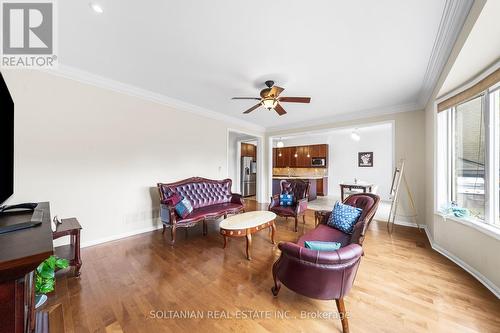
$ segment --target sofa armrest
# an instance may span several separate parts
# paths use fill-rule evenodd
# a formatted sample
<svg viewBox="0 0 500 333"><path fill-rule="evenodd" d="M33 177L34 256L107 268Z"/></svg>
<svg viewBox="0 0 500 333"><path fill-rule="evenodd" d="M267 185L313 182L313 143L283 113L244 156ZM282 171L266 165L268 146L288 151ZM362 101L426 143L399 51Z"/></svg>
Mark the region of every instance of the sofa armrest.
<svg viewBox="0 0 500 333"><path fill-rule="evenodd" d="M177 217L174 206L161 203L160 206L160 218L162 223L165 224L169 225L173 225L177 223Z"/></svg>
<svg viewBox="0 0 500 333"><path fill-rule="evenodd" d="M280 242L278 246L283 255L302 261L308 262L313 264L328 265L336 265L350 263L359 259L363 254L363 250L361 246L357 244L350 244L335 251L320 251L308 249L291 242Z"/></svg>
<svg viewBox="0 0 500 333"><path fill-rule="evenodd" d="M244 204L244 200L241 194L233 193L232 194L230 202L232 203L241 204L243 205Z"/></svg>
<svg viewBox="0 0 500 333"><path fill-rule="evenodd" d="M279 202L280 195L278 194L271 196L271 202L268 208L270 210L275 207L279 206L280 205Z"/></svg>

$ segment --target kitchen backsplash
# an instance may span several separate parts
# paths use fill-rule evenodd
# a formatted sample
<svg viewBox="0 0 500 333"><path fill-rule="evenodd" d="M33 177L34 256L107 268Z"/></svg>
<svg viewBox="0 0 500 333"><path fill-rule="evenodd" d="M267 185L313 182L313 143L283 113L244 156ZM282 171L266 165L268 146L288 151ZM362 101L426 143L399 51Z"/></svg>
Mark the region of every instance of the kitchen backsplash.
<svg viewBox="0 0 500 333"><path fill-rule="evenodd" d="M273 176L328 176L328 169L324 168L273 168Z"/></svg>

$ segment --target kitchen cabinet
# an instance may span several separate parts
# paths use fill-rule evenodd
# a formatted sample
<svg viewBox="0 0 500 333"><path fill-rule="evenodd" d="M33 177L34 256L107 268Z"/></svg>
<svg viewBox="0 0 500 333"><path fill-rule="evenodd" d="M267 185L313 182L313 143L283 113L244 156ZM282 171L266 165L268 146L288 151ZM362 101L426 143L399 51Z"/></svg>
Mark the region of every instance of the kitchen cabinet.
<svg viewBox="0 0 500 333"><path fill-rule="evenodd" d="M288 167L295 168L318 168L311 165L312 158L324 158L328 162L328 144L320 144L318 145L313 145L299 146L279 148L273 148L273 167L278 168L284 168Z"/></svg>
<svg viewBox="0 0 500 333"><path fill-rule="evenodd" d="M246 143L241 143L241 157L252 157L254 162L255 160L256 162L257 152L257 148L255 145Z"/></svg>
<svg viewBox="0 0 500 333"><path fill-rule="evenodd" d="M308 158L309 146L300 146L302 147L297 147L297 155L298 153L297 162L297 167L308 168L306 167L311 167L311 160L310 155Z"/></svg>
<svg viewBox="0 0 500 333"><path fill-rule="evenodd" d="M322 196L327 196L328 194L328 177L324 177L321 179L317 179L316 181L317 195Z"/></svg>
<svg viewBox="0 0 500 333"><path fill-rule="evenodd" d="M276 162L277 163L272 166L275 167L280 168L284 168L290 166L290 150L286 148L275 148Z"/></svg>
<svg viewBox="0 0 500 333"><path fill-rule="evenodd" d="M297 167L298 155L297 147L287 147L287 148L289 152L290 159L289 166L293 168L296 167Z"/></svg>
<svg viewBox="0 0 500 333"><path fill-rule="evenodd" d="M319 157L323 158L328 159L328 145L317 145L319 146L318 151L319 149Z"/></svg>

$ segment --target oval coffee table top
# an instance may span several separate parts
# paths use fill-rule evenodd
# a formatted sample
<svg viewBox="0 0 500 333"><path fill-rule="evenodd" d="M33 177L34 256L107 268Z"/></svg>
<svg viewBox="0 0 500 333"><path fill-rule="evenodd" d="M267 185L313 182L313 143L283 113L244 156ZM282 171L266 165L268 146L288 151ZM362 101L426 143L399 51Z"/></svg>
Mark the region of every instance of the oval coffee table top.
<svg viewBox="0 0 500 333"><path fill-rule="evenodd" d="M231 216L227 218L220 222L220 229L232 230L245 229L251 228L270 222L276 218L276 214L272 212L266 211L251 211L253 212L248 212Z"/></svg>

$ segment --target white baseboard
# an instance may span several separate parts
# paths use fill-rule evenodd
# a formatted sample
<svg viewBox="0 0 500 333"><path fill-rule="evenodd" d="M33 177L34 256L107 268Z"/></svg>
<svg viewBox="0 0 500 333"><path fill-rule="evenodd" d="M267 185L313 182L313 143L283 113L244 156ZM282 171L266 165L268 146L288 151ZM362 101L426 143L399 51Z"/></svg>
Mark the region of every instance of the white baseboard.
<svg viewBox="0 0 500 333"><path fill-rule="evenodd" d="M84 242L81 243L81 248L83 248L88 247L121 239L133 236L140 234L157 230L162 228L162 224L160 223L159 225L155 225L148 227L127 232L102 238L90 241Z"/></svg>
<svg viewBox="0 0 500 333"><path fill-rule="evenodd" d="M417 228L419 227L416 223L403 220L397 219L394 222L395 225L398 225L410 227ZM380 222L384 222L387 223L387 220L380 219L375 218L373 219ZM420 228L424 228L423 227L421 224L420 227Z"/></svg>
<svg viewBox="0 0 500 333"><path fill-rule="evenodd" d="M420 226L413 222L409 222L404 220L400 220L396 219L394 223L397 225L405 226L409 227L420 228L418 227ZM419 227L422 228L422 226Z"/></svg>
<svg viewBox="0 0 500 333"><path fill-rule="evenodd" d="M500 287L497 286L491 281L481 273L458 257L448 251L436 243L435 243L433 238L430 234L426 226L424 226L424 230L431 245L432 249L449 259L469 273L493 293L496 297L500 299Z"/></svg>

